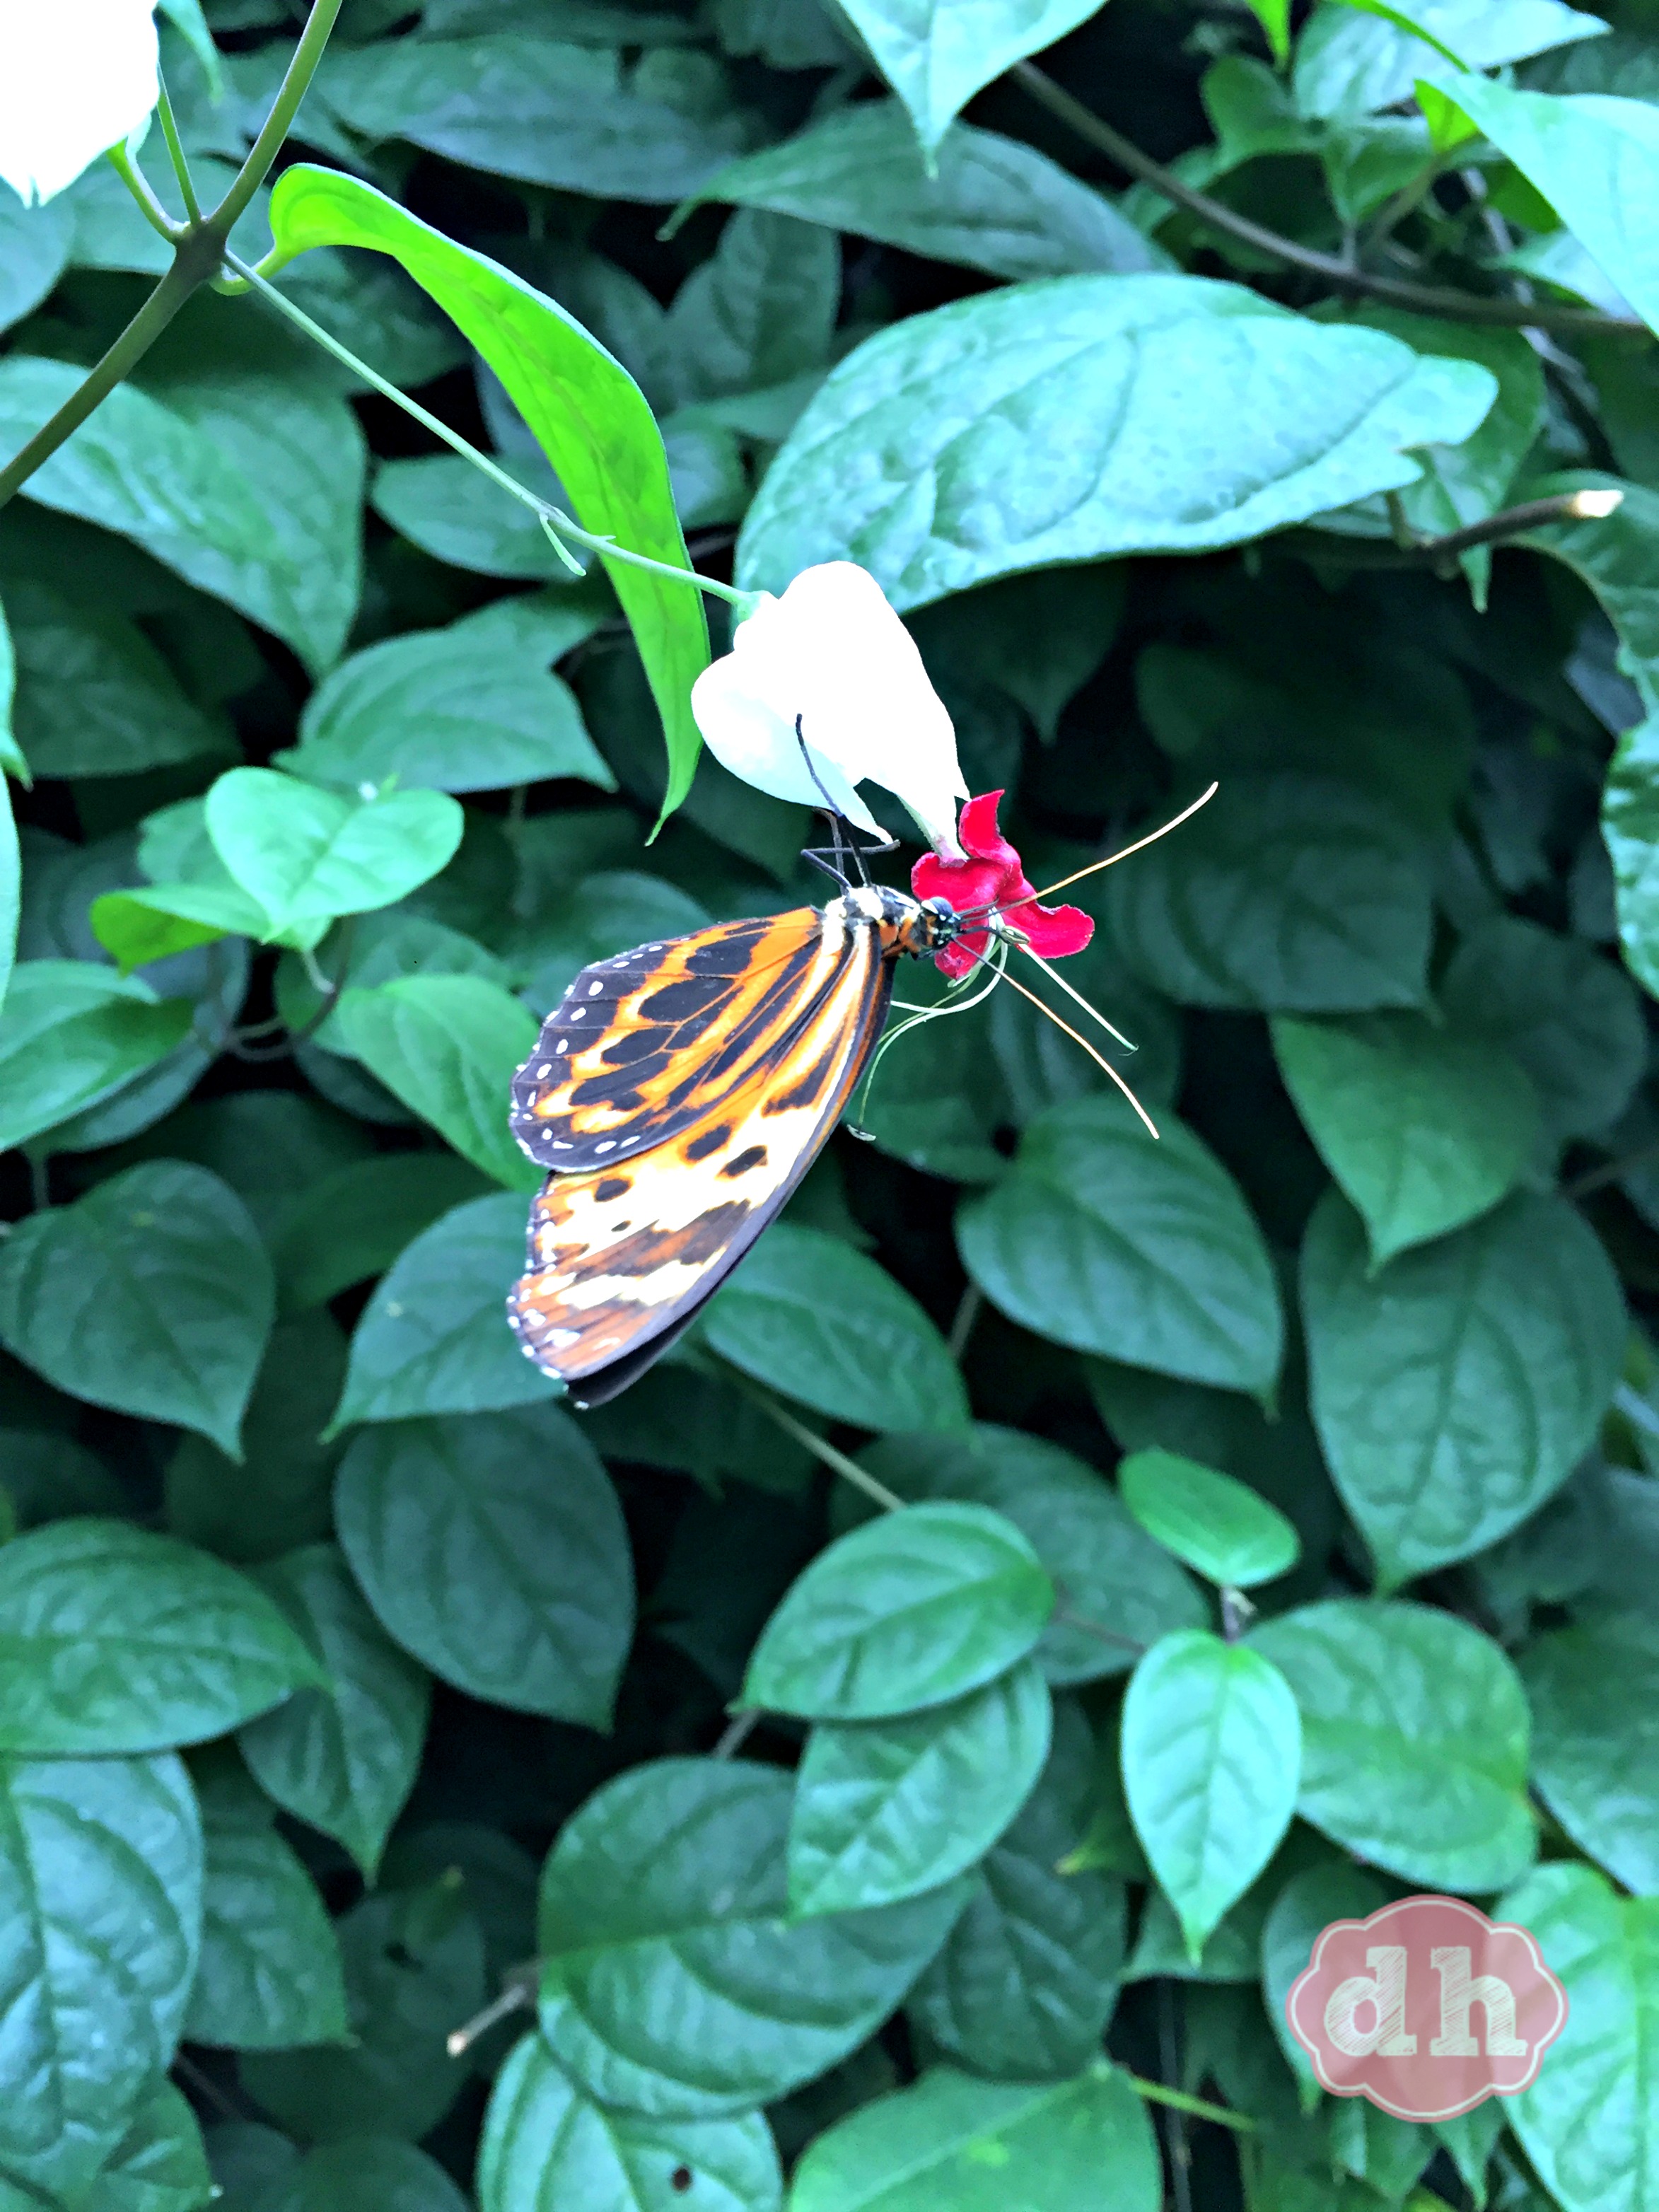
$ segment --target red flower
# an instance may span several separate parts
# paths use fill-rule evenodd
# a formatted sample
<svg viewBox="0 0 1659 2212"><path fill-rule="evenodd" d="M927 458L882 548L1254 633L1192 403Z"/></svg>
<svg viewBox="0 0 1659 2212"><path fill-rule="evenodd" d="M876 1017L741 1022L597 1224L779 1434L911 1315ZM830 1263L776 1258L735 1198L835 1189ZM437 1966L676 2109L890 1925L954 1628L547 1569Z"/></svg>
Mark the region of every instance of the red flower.
<svg viewBox="0 0 1659 2212"><path fill-rule="evenodd" d="M1080 951L1091 942L1094 925L1091 917L1073 906L1046 907L1037 903L1017 851L997 828L996 814L1002 791L970 798L961 809L957 836L969 858L963 861L946 860L930 851L915 864L911 877L912 893L921 900L944 896L958 915L996 906L1042 957L1051 958ZM982 925L965 929L953 944L935 956L938 969L954 980L969 973L991 941L988 917Z"/></svg>

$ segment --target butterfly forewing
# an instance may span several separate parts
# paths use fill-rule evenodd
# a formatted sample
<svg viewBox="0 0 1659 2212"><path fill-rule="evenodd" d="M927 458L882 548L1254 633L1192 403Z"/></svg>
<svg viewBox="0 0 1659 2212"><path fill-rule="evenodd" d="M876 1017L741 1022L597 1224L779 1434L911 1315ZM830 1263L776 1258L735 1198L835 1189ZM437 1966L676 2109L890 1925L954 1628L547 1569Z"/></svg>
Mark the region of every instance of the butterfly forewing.
<svg viewBox="0 0 1659 2212"><path fill-rule="evenodd" d="M574 1384L592 1378L578 1399L598 1403L641 1369L643 1347L670 1340L775 1215L832 1130L884 1021L892 973L878 931L808 909L766 924L776 935L756 943L732 994L698 1035L684 1043L662 1101L613 1106L606 1127L629 1134L597 1139L578 1126L569 1143L616 1147L585 1172L553 1172L532 1207L527 1269L509 1298L509 1315L525 1350L545 1370ZM685 948L732 942L756 924L702 933L663 949L677 980L706 972L688 964ZM632 1036L644 1026L639 1011L665 984L654 975L629 981L617 1001ZM801 960L801 923L811 922L811 941ZM589 1102L575 1100L556 1111L581 1115ZM787 972L790 991L775 994L772 983ZM579 1072L572 1091L596 1079Z"/></svg>
<svg viewBox="0 0 1659 2212"><path fill-rule="evenodd" d="M732 1100L786 1047L788 1023L815 1001L837 971L840 932L827 932L820 912L806 907L775 916L726 923L594 963L581 971L544 1024L536 1048L513 1085L512 1128L520 1146L538 1164L563 1172L611 1164L664 1144Z"/></svg>

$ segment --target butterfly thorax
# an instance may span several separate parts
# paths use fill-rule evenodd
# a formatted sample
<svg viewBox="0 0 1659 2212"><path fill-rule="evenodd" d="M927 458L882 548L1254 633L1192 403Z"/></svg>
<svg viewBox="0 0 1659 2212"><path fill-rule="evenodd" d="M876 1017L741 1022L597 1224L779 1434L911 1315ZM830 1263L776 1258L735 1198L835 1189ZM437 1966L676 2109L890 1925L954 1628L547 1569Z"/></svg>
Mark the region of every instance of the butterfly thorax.
<svg viewBox="0 0 1659 2212"><path fill-rule="evenodd" d="M840 899L830 902L825 912L848 925L872 924L878 930L884 952L902 951L918 957L931 957L955 940L963 927L960 919L944 898L921 901L886 885L865 885L848 890Z"/></svg>

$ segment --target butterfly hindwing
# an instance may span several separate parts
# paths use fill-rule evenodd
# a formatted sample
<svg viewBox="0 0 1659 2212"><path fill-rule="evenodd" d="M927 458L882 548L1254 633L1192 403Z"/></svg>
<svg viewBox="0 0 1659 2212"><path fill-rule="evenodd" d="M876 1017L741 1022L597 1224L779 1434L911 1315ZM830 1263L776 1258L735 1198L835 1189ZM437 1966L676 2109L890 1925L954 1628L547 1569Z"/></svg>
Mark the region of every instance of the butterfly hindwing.
<svg viewBox="0 0 1659 2212"><path fill-rule="evenodd" d="M593 963L582 970L544 1024L535 1050L514 1079L511 1127L520 1145L537 1164L566 1172L616 1162L662 1145L737 1095L782 1047L788 1021L831 981L839 955L817 909L806 908L773 916L726 923Z"/></svg>
<svg viewBox="0 0 1659 2212"><path fill-rule="evenodd" d="M682 1328L778 1212L831 1133L884 1021L892 973L875 929L848 927L808 909L817 941L788 997L769 1000L770 1040L747 1034L745 1012L714 1027L711 1048L718 1059L740 1031L743 1074L710 1073L696 1045L685 1048L690 1064L675 1071L674 1092L706 1100L695 1117L672 1106L672 1134L577 1173L553 1172L532 1206L526 1271L509 1298L509 1315L524 1349L546 1370L574 1384L592 1378L577 1397L594 1404L625 1384Z"/></svg>

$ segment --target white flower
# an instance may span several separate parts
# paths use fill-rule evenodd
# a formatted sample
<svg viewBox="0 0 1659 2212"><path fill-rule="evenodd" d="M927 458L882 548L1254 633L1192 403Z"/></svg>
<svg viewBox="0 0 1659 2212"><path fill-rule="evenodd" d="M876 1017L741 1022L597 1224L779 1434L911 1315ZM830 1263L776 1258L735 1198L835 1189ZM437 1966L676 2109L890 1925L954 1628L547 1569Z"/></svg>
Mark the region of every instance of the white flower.
<svg viewBox="0 0 1659 2212"><path fill-rule="evenodd" d="M692 710L706 743L726 769L776 798L822 806L827 798L852 823L879 837L885 836L853 787L864 780L878 783L898 796L941 856L962 858L956 837L956 800L969 795L957 760L954 726L929 680L916 647L872 575L852 563L836 562L805 569L779 598L766 592L734 631L732 652L706 668L692 689Z"/></svg>
<svg viewBox="0 0 1659 2212"><path fill-rule="evenodd" d="M71 184L100 153L124 142L145 122L158 99L157 40L151 0L0 0L0 177L29 205L49 199Z"/></svg>

